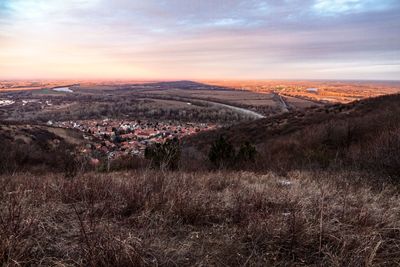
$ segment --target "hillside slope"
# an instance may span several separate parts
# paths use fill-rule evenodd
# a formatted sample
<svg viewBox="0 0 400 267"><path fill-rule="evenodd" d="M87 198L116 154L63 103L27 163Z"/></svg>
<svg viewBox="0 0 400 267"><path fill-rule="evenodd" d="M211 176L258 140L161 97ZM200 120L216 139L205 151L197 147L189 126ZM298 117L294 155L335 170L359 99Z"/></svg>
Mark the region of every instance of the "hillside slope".
<svg viewBox="0 0 400 267"><path fill-rule="evenodd" d="M0 173L4 171L23 171L28 169L61 171L65 171L70 161L74 160L73 154L76 152L76 148L83 144L84 140L82 136L79 132L67 129L55 128L43 125L8 122L0 122Z"/></svg>
<svg viewBox="0 0 400 267"><path fill-rule="evenodd" d="M206 155L213 141L222 135L237 147L247 140L256 145L259 154L258 167L265 168L293 169L306 166L311 167L328 167L334 164L362 167L374 167L387 172L391 175L398 174L400 146L400 95L390 95L355 102L348 104L338 104L325 107L310 108L303 111L296 111L250 122L243 123L209 132L200 134L184 140L184 148Z"/></svg>

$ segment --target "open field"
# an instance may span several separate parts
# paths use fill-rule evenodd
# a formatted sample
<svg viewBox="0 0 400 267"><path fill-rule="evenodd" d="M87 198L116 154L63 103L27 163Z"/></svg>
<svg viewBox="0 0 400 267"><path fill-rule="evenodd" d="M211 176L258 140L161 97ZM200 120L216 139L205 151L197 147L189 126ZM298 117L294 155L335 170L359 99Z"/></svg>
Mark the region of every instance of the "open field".
<svg viewBox="0 0 400 267"><path fill-rule="evenodd" d="M310 99L310 100L298 97L294 97L287 95L283 95L283 97L286 102L289 106L294 107L297 109L303 109L315 106L318 106L322 104L319 102L314 101Z"/></svg>
<svg viewBox="0 0 400 267"><path fill-rule="evenodd" d="M275 81L205 81L205 83L217 86L221 86L243 90L247 90L261 93L276 92L283 95L305 100L329 102L334 102L347 103L355 100L389 94L400 93L400 82L380 81L297 81L281 81L277 80Z"/></svg>
<svg viewBox="0 0 400 267"><path fill-rule="evenodd" d="M273 100L273 95L269 94L263 94L255 93L247 91L241 91L227 90L223 91L205 90L190 90L172 89L163 91L161 90L153 90L146 91L146 94L153 95L151 94L157 95L180 96L185 98L204 99L229 102L233 104L243 104L261 106L271 106L273 107L277 104Z"/></svg>

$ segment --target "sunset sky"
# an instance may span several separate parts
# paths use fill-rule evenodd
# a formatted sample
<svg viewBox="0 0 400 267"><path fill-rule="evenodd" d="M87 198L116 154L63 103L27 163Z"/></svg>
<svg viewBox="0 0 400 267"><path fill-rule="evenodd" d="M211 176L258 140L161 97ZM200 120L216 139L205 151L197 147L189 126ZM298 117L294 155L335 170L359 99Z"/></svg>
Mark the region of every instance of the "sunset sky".
<svg viewBox="0 0 400 267"><path fill-rule="evenodd" d="M375 79L400 80L400 0L175 0L0 0L0 79L58 78L63 79L137 79Z"/></svg>

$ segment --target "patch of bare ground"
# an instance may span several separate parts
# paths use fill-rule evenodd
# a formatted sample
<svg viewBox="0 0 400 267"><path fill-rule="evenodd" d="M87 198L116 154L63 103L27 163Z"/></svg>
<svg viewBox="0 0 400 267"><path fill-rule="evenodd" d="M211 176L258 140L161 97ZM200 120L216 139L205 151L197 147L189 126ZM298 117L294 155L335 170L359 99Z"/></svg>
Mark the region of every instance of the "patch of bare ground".
<svg viewBox="0 0 400 267"><path fill-rule="evenodd" d="M283 177L271 172L264 174L256 174L249 172L213 172L197 173L140 171L103 174L87 173L72 179L66 179L61 175L36 176L28 174L0 176L0 266L23 265L96 266L296 266L392 266L400 264L400 201L398 192L391 186L373 187L362 181L369 178L360 173L292 172Z"/></svg>

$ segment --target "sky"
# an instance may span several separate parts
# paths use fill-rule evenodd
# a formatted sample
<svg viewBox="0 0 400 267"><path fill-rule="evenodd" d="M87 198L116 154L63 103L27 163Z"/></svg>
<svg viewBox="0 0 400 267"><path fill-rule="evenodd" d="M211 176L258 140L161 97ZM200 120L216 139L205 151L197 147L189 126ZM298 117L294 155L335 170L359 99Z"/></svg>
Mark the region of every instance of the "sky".
<svg viewBox="0 0 400 267"><path fill-rule="evenodd" d="M331 79L400 80L400 0L0 0L0 79L223 79Z"/></svg>

